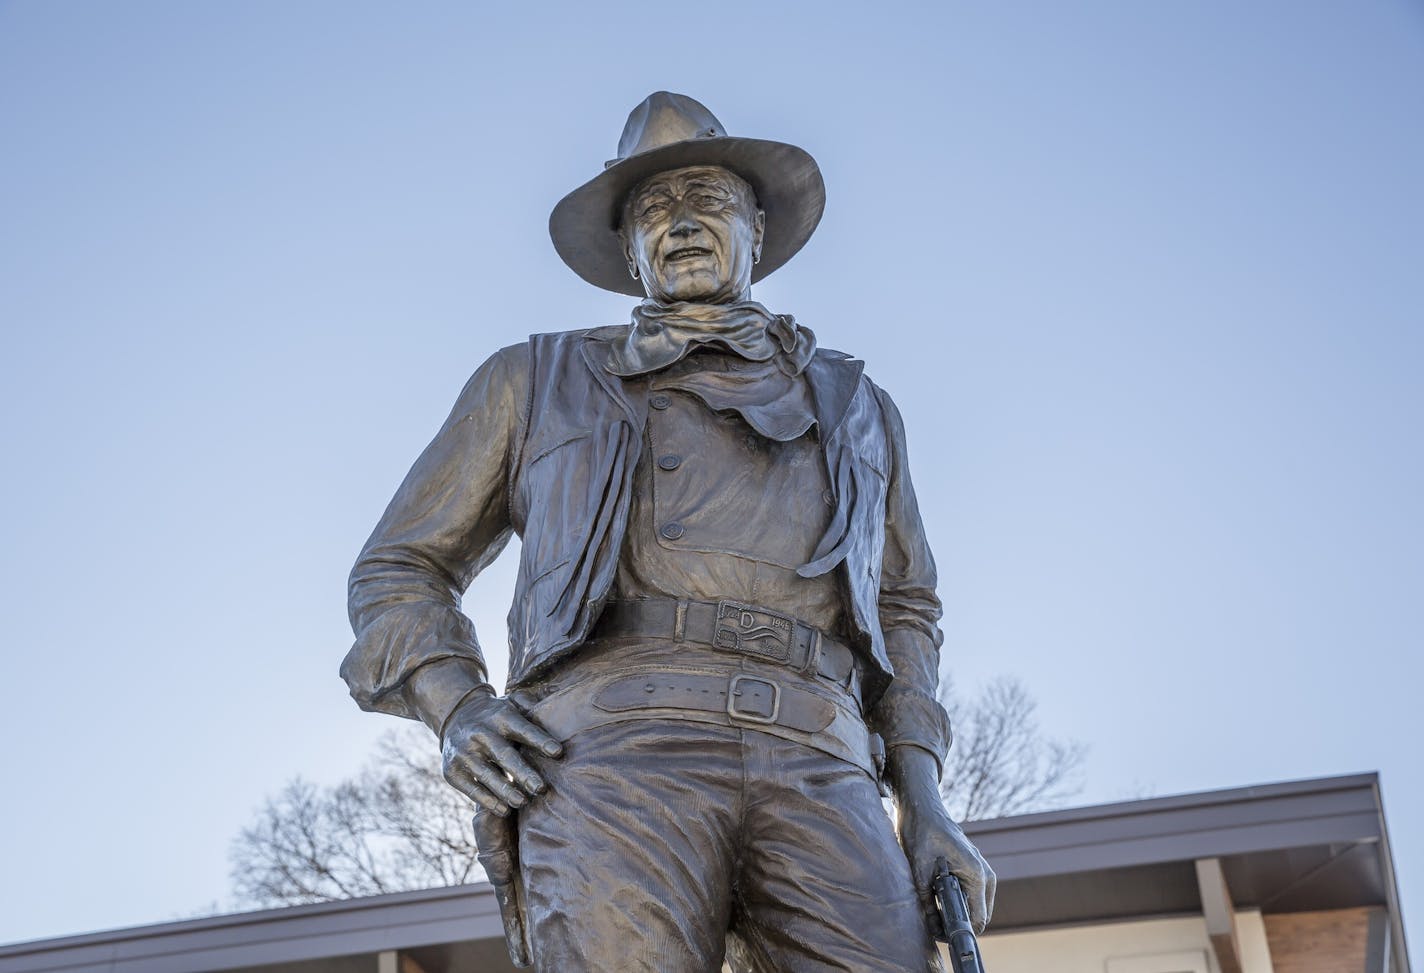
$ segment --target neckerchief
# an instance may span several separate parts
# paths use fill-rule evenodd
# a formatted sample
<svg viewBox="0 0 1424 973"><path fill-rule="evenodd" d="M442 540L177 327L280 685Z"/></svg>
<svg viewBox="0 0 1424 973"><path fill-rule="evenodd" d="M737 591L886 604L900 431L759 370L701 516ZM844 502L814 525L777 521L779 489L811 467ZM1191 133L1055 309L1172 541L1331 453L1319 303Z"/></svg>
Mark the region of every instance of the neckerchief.
<svg viewBox="0 0 1424 973"><path fill-rule="evenodd" d="M610 372L625 377L655 371L677 362L697 347L708 344L720 345L750 362L775 361L780 369L791 375L799 375L814 355L815 335L808 329L798 325L790 315L775 315L753 300L724 305L684 303L665 305L646 300L633 310L631 327L625 338L613 344L607 367Z"/></svg>
<svg viewBox="0 0 1424 973"><path fill-rule="evenodd" d="M772 362L749 362L732 355L711 351L701 351L652 376L650 386L653 391L678 390L693 394L715 412L735 411L763 437L787 443L805 434L816 420L807 382L802 376L787 375Z"/></svg>
<svg viewBox="0 0 1424 973"><path fill-rule="evenodd" d="M628 336L613 344L606 368L622 377L666 370L650 383L653 389L676 389L695 395L714 411L735 411L762 436L778 441L790 441L806 433L815 421L813 404L802 373L815 352L815 334L788 315L774 315L759 303L749 301L726 305L689 304L662 305L648 300L634 309ZM678 368L670 368L700 348L731 353L698 355Z"/></svg>
<svg viewBox="0 0 1424 973"><path fill-rule="evenodd" d="M693 394L715 412L735 412L761 435L784 443L804 435L817 420L803 372L816 352L816 335L788 315L775 315L754 301L731 303L676 303L669 305L646 301L634 308L627 338L615 342L608 357L608 371L623 377L661 371L651 382L653 389L676 389ZM707 352L684 361L699 348Z"/></svg>

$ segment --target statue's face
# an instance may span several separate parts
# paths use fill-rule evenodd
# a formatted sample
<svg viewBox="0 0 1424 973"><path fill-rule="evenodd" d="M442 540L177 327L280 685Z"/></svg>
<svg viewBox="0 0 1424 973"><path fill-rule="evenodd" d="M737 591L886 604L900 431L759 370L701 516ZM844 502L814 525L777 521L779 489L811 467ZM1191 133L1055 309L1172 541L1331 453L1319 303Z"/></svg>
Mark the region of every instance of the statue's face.
<svg viewBox="0 0 1424 973"><path fill-rule="evenodd" d="M728 303L748 296L752 269L762 244L765 214L756 208L753 190L742 178L721 167L700 166L672 170L650 177L633 190L625 204L621 233L630 269L642 280L647 296L662 303L676 302Z"/></svg>

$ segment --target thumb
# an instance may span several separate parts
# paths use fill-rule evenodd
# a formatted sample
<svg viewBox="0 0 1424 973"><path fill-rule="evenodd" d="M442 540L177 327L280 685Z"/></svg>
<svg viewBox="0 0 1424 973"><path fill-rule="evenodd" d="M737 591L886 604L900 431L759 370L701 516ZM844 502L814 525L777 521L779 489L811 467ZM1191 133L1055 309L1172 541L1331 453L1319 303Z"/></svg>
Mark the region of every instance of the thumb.
<svg viewBox="0 0 1424 973"><path fill-rule="evenodd" d="M986 890L983 882L974 882L968 892L967 897L971 923L976 936L982 934L987 925L988 912L986 898Z"/></svg>

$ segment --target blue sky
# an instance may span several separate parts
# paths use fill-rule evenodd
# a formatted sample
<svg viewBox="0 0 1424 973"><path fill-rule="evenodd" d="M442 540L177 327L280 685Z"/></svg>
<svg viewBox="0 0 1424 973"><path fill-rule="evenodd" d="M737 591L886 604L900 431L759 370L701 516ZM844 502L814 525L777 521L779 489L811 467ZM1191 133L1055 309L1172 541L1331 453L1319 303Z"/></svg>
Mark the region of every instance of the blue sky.
<svg viewBox="0 0 1424 973"><path fill-rule="evenodd" d="M865 362L905 412L916 484L942 573L947 669L966 692L999 674L1019 675L1038 699L1044 726L1090 745L1085 802L1379 769L1411 928L1424 916L1424 782L1419 756L1424 598L1424 198L1423 7L1403 1L1118 2L642 5L637 4L0 2L0 452L0 612L7 679L0 723L2 942L167 919L227 905L227 844L266 795L295 773L330 782L358 767L390 720L358 712L335 673L347 646L344 577L385 502L480 360L531 332L620 322L632 302L588 287L560 264L545 232L550 207L612 156L626 111L661 87L703 99L733 133L793 141L819 158L829 188L825 220L805 251L755 292ZM512 555L507 553L466 600L500 673Z"/></svg>

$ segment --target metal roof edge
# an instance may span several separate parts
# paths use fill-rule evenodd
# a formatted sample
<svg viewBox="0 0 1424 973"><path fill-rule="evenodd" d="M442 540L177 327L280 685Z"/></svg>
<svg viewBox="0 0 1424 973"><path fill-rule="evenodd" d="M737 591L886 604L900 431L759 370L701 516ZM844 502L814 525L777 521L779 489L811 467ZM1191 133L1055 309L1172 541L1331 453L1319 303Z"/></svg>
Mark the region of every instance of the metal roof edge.
<svg viewBox="0 0 1424 973"><path fill-rule="evenodd" d="M1378 771L1319 778L1310 778L1178 794L1083 806L964 822L965 830L974 833L999 832L1072 822L1094 820L1249 801L1278 797L1295 797L1347 790L1370 789L1379 794Z"/></svg>
<svg viewBox="0 0 1424 973"><path fill-rule="evenodd" d="M1379 814L1380 830L1380 854L1381 866L1384 871L1389 916L1392 935L1391 964L1394 970L1406 973L1411 969L1403 920L1403 916L1392 851L1383 803L1382 784L1380 776L1377 772L1374 776L1374 794Z"/></svg>
<svg viewBox="0 0 1424 973"><path fill-rule="evenodd" d="M291 906L283 906L121 927L43 939L0 943L0 957L17 956L31 951L63 949L230 928L297 921L327 914L346 914L369 910L382 910L425 902L435 902L454 899L489 900L490 909L497 908L492 887L485 882L406 891Z"/></svg>

